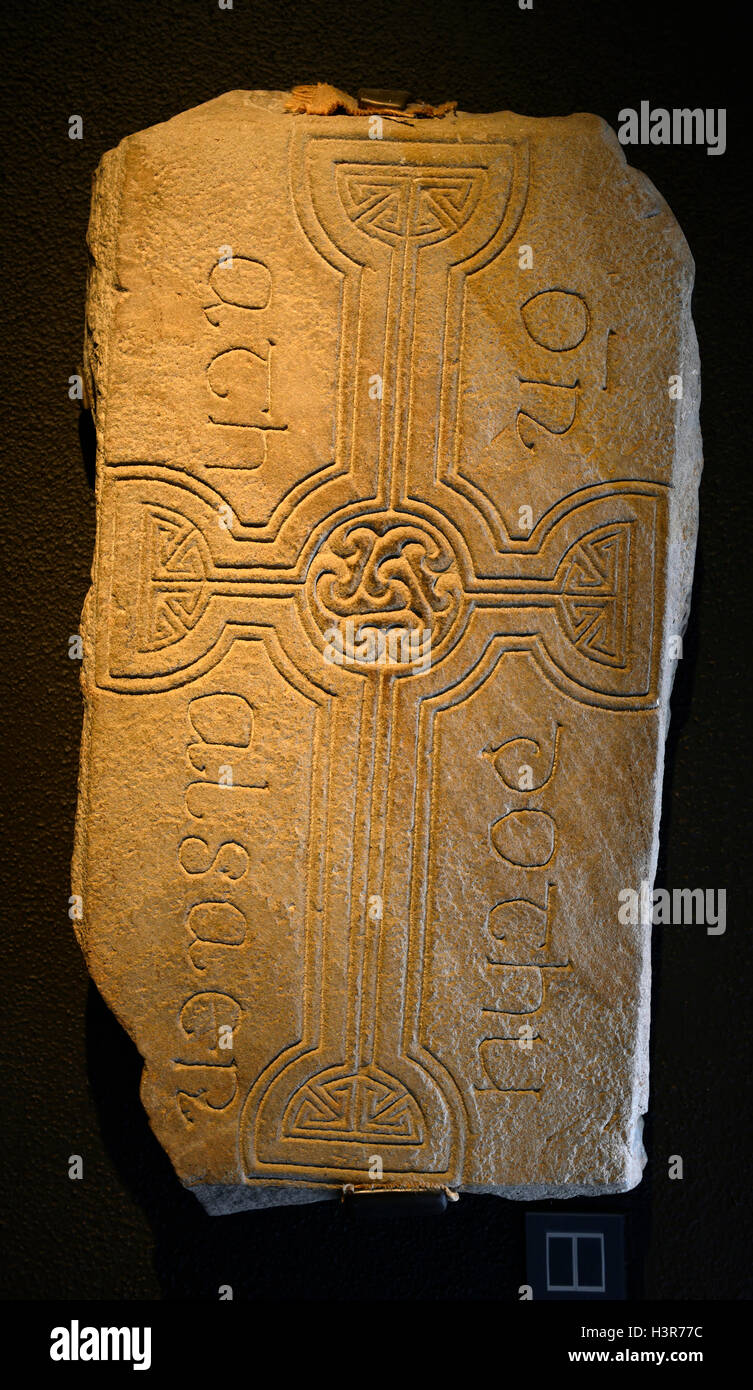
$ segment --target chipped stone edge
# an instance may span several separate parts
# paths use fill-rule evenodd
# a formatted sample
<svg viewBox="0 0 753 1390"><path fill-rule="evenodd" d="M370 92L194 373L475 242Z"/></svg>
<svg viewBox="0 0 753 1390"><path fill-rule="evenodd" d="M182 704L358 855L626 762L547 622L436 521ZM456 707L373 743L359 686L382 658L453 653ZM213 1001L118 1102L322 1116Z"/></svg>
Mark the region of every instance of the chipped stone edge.
<svg viewBox="0 0 753 1390"><path fill-rule="evenodd" d="M83 919L72 924L89 969L88 940L85 891L90 794L91 748L95 698L95 616L100 546L100 507L105 468L104 451L107 387L109 376L108 328L113 319L113 308L117 293L116 257L120 206L124 181L127 141L122 141L117 147L105 154L93 176L87 242L89 261L87 281L83 361L83 392L85 405L91 410L96 430L96 466L95 481L96 531L91 571L91 584L84 600L80 624L83 653L80 681L84 705L71 876L71 892L83 901ZM126 1026L117 1010L113 1009L121 1025Z"/></svg>
<svg viewBox="0 0 753 1390"><path fill-rule="evenodd" d="M691 311L696 266L689 246L675 215L651 180L641 171L628 164L625 152L610 125L601 121L604 138L615 151L636 191L666 217L665 234L674 241L677 269L679 359L674 370L682 376L683 395L675 404L674 448L668 493L668 516L664 616L657 710L659 720L654 778L653 838L646 878L653 892L659 853L667 736L671 717L671 695L678 662L667 655L667 638L684 634L690 614L699 520L699 488L703 465L700 413L701 388L699 348ZM649 1057L652 983L651 976L652 924L640 924L640 952L643 969L640 985L640 1016L634 1056L632 1147L626 1170L626 1182L616 1190L626 1192L639 1184L647 1159L643 1141L643 1125L649 1102Z"/></svg>

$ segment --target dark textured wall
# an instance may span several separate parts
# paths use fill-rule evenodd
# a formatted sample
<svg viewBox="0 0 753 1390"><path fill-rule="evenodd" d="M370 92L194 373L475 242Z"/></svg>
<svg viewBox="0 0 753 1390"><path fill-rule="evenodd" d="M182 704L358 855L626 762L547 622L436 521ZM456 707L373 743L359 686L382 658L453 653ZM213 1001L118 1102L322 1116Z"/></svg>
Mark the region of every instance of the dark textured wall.
<svg viewBox="0 0 753 1390"><path fill-rule="evenodd" d="M0 870L7 961L3 986L6 1105L2 1186L11 1238L1 1269L10 1298L215 1298L219 1283L232 1283L237 1297L513 1298L524 1277L523 1208L494 1198L465 1198L441 1218L409 1216L386 1225L351 1226L335 1205L210 1220L181 1189L149 1129L138 1099L139 1057L89 983L67 914L81 712L77 664L66 655L88 582L95 519L67 380L80 364L90 178L101 154L124 136L232 88L279 87L325 78L350 91L364 85L408 87L425 99L455 97L466 110L510 109L539 116L593 110L614 124L623 105L727 107L728 151L718 158L699 148L644 147L628 153L666 195L698 262L694 308L702 355L705 457L700 548L692 619L674 693L659 884L727 889L728 931L716 939L695 926L656 929L651 1110L646 1132L649 1161L642 1187L623 1198L577 1204L627 1214L630 1295L639 1298L737 1298L746 1294L749 1139L743 1117L749 1068L751 923L747 731L750 458L741 436L749 411L746 127L730 83L743 41L728 8L535 0L531 13L506 0L482 8L466 3L335 5L239 0L225 12L213 0L38 2L5 9L4 121L5 205L11 283L2 308L12 364L5 374L3 526L18 548L6 562L4 785L10 806ZM84 1156L84 1181L69 1181L69 1154ZM668 1155L683 1155L685 1178L668 1180ZM84 140L67 138L71 113L84 116Z"/></svg>

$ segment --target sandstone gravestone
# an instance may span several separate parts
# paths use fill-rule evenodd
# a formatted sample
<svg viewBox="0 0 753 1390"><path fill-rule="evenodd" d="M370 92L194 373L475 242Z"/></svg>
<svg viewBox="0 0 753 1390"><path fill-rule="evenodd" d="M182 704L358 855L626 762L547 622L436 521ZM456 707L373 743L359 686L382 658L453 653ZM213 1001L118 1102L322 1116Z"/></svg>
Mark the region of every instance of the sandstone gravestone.
<svg viewBox="0 0 753 1390"><path fill-rule="evenodd" d="M620 892L653 882L669 692L690 591L700 464L698 359L690 312L693 260L665 202L626 161L611 129L590 114L549 120L455 113L415 120L286 111L286 94L234 92L126 140L100 163L92 199L85 378L97 425L97 546L83 622L85 717L74 877L83 912L76 928L94 981L144 1056L143 1104L181 1179L213 1210L334 1196L346 1185L462 1189L527 1198L621 1191L640 1181L648 1087L649 925L620 920Z"/></svg>

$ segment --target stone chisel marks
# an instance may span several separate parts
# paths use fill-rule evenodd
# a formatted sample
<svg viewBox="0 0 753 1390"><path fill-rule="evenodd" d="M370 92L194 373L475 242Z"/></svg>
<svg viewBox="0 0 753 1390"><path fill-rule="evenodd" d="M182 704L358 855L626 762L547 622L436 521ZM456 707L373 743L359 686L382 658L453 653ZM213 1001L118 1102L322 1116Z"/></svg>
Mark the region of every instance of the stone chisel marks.
<svg viewBox="0 0 753 1390"><path fill-rule="evenodd" d="M594 116L549 121L458 113L375 129L367 115L291 114L284 94L235 92L125 141L102 160L93 192L85 359L98 436L98 529L92 586L83 615L85 719L73 883L84 904L77 931L94 980L144 1054L143 1104L180 1177L212 1212L336 1196L344 1190L487 1191L523 1198L623 1191L641 1178L649 1012L649 930L619 923L619 891L653 878L672 662L666 646L685 624L693 561L700 454L697 355L689 308L693 262L668 208L641 217L645 181L629 171L613 133Z"/></svg>

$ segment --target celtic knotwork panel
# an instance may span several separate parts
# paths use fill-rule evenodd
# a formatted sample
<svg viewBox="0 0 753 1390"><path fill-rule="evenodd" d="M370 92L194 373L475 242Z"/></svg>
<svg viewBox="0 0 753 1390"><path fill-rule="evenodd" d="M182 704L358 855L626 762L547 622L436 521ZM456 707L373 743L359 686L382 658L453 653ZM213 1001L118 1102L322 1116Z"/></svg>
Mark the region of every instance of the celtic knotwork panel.
<svg viewBox="0 0 753 1390"><path fill-rule="evenodd" d="M374 1142L381 1139L396 1143L420 1144L422 1140L423 1123L419 1108L405 1086L376 1066L369 1066L354 1074L344 1075L342 1069L326 1072L310 1080L292 1097L283 1120L283 1135L288 1138L337 1138L354 1142Z"/></svg>
<svg viewBox="0 0 753 1390"><path fill-rule="evenodd" d="M363 648L370 632L403 634L422 643L422 650L439 650L452 630L460 609L462 586L454 553L444 535L435 527L404 514L388 513L357 517L338 525L318 551L309 570L308 591L311 612L319 632L330 642L336 633L346 660L355 664L367 655ZM393 648L396 664L401 665L401 647L396 643Z"/></svg>
<svg viewBox="0 0 753 1390"><path fill-rule="evenodd" d="M201 533L177 512L148 507L144 509L142 555L143 577L143 632L142 651L156 651L179 641L198 621L206 604L209 592L205 580L209 568L207 547Z"/></svg>
<svg viewBox="0 0 753 1390"><path fill-rule="evenodd" d="M563 588L562 609L565 628L570 639L589 659L614 667L624 667L626 659L629 605L630 524L624 523L613 528L607 527L584 538L567 556Z"/></svg>
<svg viewBox="0 0 753 1390"><path fill-rule="evenodd" d="M484 171L459 169L440 172L434 169L362 167L340 169L338 181L341 199L352 221L365 233L393 245L401 239L408 238L420 245L428 245L442 240L458 231L471 218L483 187Z"/></svg>

